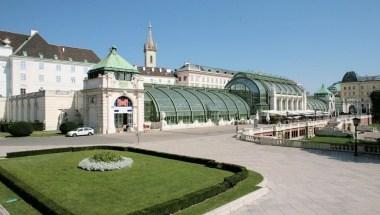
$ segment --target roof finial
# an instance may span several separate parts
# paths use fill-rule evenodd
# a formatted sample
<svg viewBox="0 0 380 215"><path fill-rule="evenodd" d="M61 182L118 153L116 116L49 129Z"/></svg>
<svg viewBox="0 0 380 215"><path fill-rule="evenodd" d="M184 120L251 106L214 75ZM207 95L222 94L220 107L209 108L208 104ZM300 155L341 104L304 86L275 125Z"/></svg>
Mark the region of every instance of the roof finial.
<svg viewBox="0 0 380 215"><path fill-rule="evenodd" d="M110 50L110 51L112 54L116 54L117 50L117 47L114 45L113 44Z"/></svg>

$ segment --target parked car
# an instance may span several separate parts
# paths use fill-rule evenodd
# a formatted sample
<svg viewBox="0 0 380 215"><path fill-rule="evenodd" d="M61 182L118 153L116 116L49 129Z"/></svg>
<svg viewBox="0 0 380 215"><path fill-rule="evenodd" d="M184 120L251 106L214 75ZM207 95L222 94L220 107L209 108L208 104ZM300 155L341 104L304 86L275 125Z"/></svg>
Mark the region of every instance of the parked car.
<svg viewBox="0 0 380 215"><path fill-rule="evenodd" d="M85 135L89 136L94 134L94 129L89 127L81 127L74 130L67 132L66 136L74 137L79 136L85 136Z"/></svg>

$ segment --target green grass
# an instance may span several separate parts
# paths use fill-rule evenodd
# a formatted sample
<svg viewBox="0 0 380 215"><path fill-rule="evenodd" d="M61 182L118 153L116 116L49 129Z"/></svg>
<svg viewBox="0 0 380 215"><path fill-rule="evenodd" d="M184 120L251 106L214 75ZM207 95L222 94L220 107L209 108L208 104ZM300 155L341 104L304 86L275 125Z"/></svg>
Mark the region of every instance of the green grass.
<svg viewBox="0 0 380 215"><path fill-rule="evenodd" d="M64 135L59 132L61 131L35 131L29 136L32 137L46 137L57 136L61 136ZM0 137L13 137L10 133L4 132L0 132Z"/></svg>
<svg viewBox="0 0 380 215"><path fill-rule="evenodd" d="M306 140L308 140L312 142L325 143L334 143L341 144L350 143L352 140L352 138L348 137L331 137L319 136L315 136L313 137Z"/></svg>
<svg viewBox="0 0 380 215"><path fill-rule="evenodd" d="M165 201L183 196L185 194L222 182L224 177L232 175L231 172L205 167L201 165L150 156L129 152L117 152L124 156L131 157L134 161L133 166L129 168L107 172L89 172L77 168L79 161L98 152L108 150L96 150L92 151L73 152L33 156L0 160L0 166L5 169L28 185L32 187L47 197L76 214L123 214L157 204Z"/></svg>
<svg viewBox="0 0 380 215"><path fill-rule="evenodd" d="M16 194L0 182L0 204L5 208L6 208L9 213L13 215L18 215L25 214L32 215L36 215L40 214L39 212L23 200ZM8 200L14 200L12 199L17 199L17 201L7 203Z"/></svg>
<svg viewBox="0 0 380 215"><path fill-rule="evenodd" d="M260 187L256 186L264 179L261 174L251 171L250 170L248 178L237 184L236 186L229 190L205 201L198 204L176 213L176 215L185 215L202 214L212 210L238 198L243 196L260 188Z"/></svg>
<svg viewBox="0 0 380 215"><path fill-rule="evenodd" d="M379 131L380 131L380 123L374 123L368 126L375 128Z"/></svg>
<svg viewBox="0 0 380 215"><path fill-rule="evenodd" d="M354 144L354 139L349 137L330 137L320 136L316 136L308 139L307 140L313 143L322 143L339 144ZM368 141L362 140L358 140L358 144L378 144L380 143Z"/></svg>
<svg viewBox="0 0 380 215"><path fill-rule="evenodd" d="M43 137L58 136L62 136L63 134L59 132L61 131L34 131L31 135L31 137Z"/></svg>

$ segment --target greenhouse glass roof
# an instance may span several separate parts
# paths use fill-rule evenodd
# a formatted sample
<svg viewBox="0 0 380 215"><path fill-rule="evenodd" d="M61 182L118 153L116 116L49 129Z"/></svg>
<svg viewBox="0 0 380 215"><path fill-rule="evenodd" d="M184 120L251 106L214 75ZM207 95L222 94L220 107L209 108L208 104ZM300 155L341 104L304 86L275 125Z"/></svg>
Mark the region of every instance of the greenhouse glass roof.
<svg viewBox="0 0 380 215"><path fill-rule="evenodd" d="M307 109L311 110L326 111L324 112L328 111L328 104L324 101L320 99L313 97L307 97Z"/></svg>
<svg viewBox="0 0 380 215"><path fill-rule="evenodd" d="M237 96L227 92L224 90L210 89L190 87L156 85L155 85L145 85L145 101L154 103L156 117L158 117L160 113L165 112L166 116L188 116L192 117L201 115L206 117L208 112L217 112L230 115L249 116L249 106L244 100Z"/></svg>

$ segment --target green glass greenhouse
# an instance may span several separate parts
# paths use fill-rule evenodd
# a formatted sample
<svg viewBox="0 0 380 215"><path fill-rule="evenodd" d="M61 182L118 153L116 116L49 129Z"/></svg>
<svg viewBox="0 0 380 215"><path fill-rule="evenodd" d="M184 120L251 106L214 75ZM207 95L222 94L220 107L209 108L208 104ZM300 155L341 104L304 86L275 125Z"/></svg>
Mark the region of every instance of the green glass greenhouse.
<svg viewBox="0 0 380 215"><path fill-rule="evenodd" d="M145 121L155 122L160 121L163 115L168 124L176 124L181 121L184 123L192 123L196 121L201 122L206 122L210 119L214 122L221 120L246 119L249 117L250 109L247 103L243 99L236 95L229 93L225 90L198 88L193 87L175 86L153 85L145 85L144 96L144 105Z"/></svg>
<svg viewBox="0 0 380 215"><path fill-rule="evenodd" d="M313 96L311 96L307 98L307 109L312 110L316 110L326 112L328 111L328 103L325 101L321 99L317 98Z"/></svg>
<svg viewBox="0 0 380 215"><path fill-rule="evenodd" d="M291 96L302 96L303 90L297 84L297 83L291 80L283 78L267 75L255 73L247 73L241 72L234 75L233 79L229 82L227 84L225 88L230 92L234 94L238 95L244 99L248 104L250 108L251 112L250 114L252 115L256 114L256 111L267 110L274 109L270 105L270 101L271 93L275 92L277 94Z"/></svg>

